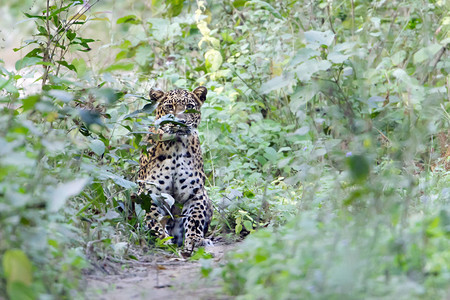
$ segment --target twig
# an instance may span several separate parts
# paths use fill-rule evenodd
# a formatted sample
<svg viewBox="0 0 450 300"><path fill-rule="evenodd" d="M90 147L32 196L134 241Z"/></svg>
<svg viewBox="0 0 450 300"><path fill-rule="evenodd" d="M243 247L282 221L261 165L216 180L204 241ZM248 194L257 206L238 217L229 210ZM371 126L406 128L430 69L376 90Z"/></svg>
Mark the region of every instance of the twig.
<svg viewBox="0 0 450 300"><path fill-rule="evenodd" d="M328 3L327 7L326 5L326 10L328 15L328 19L330 24L330 27L335 36L334 38L336 43L337 39L336 32L335 30L331 19L330 4Z"/></svg>
<svg viewBox="0 0 450 300"><path fill-rule="evenodd" d="M432 68L429 72L425 74L421 81L421 85L425 84L426 80L427 80L429 75L433 72L446 50L446 49L445 45L440 51L438 55L436 57L433 63Z"/></svg>
<svg viewBox="0 0 450 300"><path fill-rule="evenodd" d="M355 18L355 13L354 8L355 10L354 1L355 0L351 0L351 10L352 24L352 28L351 30L352 34L352 38L354 38L354 34Z"/></svg>
<svg viewBox="0 0 450 300"><path fill-rule="evenodd" d="M47 36L47 45L44 51L43 61L44 63L49 61L50 59L49 55L49 51L51 43L50 32L49 10L50 5L49 4L49 0L47 0L46 13L46 18ZM48 73L50 66L44 64L44 74L42 80L42 87L44 87L48 77Z"/></svg>
<svg viewBox="0 0 450 300"><path fill-rule="evenodd" d="M260 95L258 91L257 91L251 86L236 72L234 68L230 65L230 66L229 66L232 71L242 82L258 96L264 101L267 99L261 95Z"/></svg>
<svg viewBox="0 0 450 300"><path fill-rule="evenodd" d="M58 35L63 32L61 31L67 32L70 27L76 22L89 10L96 4L101 0L96 0L95 2L90 5L84 5L82 9L71 18L68 23L64 28L63 30L58 30L54 36L51 40L52 43L55 37L57 37L59 38L55 41L54 42L56 43L61 39L63 35ZM83 8L85 8L84 12L83 9Z"/></svg>
<svg viewBox="0 0 450 300"><path fill-rule="evenodd" d="M50 21L49 16L50 6L49 4L50 0L47 0L46 18L46 22L48 37L46 49L44 51L44 56L43 61L48 62L52 61L56 51L58 43L71 26L76 22L89 10L96 4L101 0L97 0L90 5L84 5L83 8L70 19L66 26L61 29L57 30L57 31L53 36L53 38L50 38ZM48 74L50 66L44 66L45 70L42 80L42 88L46 83L48 78ZM49 50L52 43L55 43L50 55Z"/></svg>
<svg viewBox="0 0 450 300"><path fill-rule="evenodd" d="M390 140L382 131L375 127L372 127L377 131L378 131L381 136L390 144L392 144Z"/></svg>

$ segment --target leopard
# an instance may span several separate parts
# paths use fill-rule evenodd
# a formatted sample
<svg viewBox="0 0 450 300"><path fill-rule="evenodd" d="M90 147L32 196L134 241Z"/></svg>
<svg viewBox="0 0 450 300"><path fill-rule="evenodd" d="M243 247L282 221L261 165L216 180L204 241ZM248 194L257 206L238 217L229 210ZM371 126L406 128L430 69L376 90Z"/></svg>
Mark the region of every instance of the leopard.
<svg viewBox="0 0 450 300"><path fill-rule="evenodd" d="M213 213L213 206L205 188L206 176L204 170L203 157L198 132L201 116L200 108L206 100L207 88L200 85L191 92L183 89L176 89L165 92L160 90L151 89L149 93L150 99L157 104L156 110L155 125L162 117L174 117L177 122L162 122L157 131L154 126L150 128L147 140L147 147L141 153L139 161L138 183L139 187L138 195L170 195L175 203L168 209L151 199L150 208L144 219L145 227L156 237L163 240L167 238L169 242L192 252L195 247L212 245L211 241L205 238L208 231ZM173 137L169 139L149 139L150 135L162 136L167 135Z"/></svg>

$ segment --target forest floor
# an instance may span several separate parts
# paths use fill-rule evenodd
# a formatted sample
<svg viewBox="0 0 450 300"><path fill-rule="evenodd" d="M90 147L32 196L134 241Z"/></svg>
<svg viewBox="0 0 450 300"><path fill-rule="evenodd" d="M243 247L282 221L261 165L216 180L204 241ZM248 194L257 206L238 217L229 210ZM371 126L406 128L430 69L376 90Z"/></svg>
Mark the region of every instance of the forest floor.
<svg viewBox="0 0 450 300"><path fill-rule="evenodd" d="M149 254L141 257L136 262L120 264L116 265L112 270L111 265L108 266L109 272L95 272L95 274L85 275L86 286L86 299L110 300L133 299L181 299L185 300L194 299L232 299L233 297L224 295L218 280L201 277L201 265L199 261L192 261L174 256L176 255ZM206 247L205 250L213 255L213 266L218 266L223 262L226 253L236 247L237 243L229 243L221 241L215 243L213 247Z"/></svg>

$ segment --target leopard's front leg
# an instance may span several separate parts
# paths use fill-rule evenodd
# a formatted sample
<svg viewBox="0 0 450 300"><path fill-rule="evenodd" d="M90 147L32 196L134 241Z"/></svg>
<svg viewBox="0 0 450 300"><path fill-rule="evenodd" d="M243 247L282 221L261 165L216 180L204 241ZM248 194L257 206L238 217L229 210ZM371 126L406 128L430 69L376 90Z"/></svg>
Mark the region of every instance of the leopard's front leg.
<svg viewBox="0 0 450 300"><path fill-rule="evenodd" d="M162 239L163 239L169 236L169 234L166 228L165 223L166 222L162 222L165 217L166 219L166 215L161 208L152 203L150 209L150 211L146 214L145 219L145 223L148 229L149 230L155 234L157 238Z"/></svg>
<svg viewBox="0 0 450 300"><path fill-rule="evenodd" d="M192 251L195 246L202 246L211 245L211 242L203 237L206 233L210 224L212 215L212 207L209 199L205 192L190 201L188 205L183 208L184 223L183 221L185 233L185 240L184 244L187 251Z"/></svg>

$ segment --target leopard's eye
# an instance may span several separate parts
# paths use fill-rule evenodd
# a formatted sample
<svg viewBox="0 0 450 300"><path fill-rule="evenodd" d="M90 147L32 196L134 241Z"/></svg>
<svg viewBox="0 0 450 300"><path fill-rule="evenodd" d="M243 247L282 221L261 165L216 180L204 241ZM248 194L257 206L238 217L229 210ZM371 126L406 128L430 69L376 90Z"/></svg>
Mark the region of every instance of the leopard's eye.
<svg viewBox="0 0 450 300"><path fill-rule="evenodd" d="M187 110L191 110L194 109L194 105L192 104L187 104L186 107Z"/></svg>
<svg viewBox="0 0 450 300"><path fill-rule="evenodd" d="M164 106L165 110L169 111L173 111L174 107L172 104L167 104Z"/></svg>

